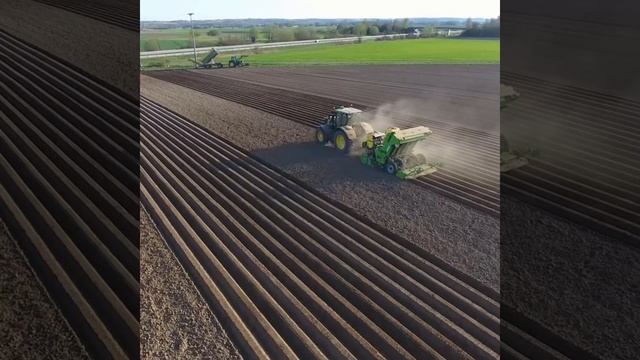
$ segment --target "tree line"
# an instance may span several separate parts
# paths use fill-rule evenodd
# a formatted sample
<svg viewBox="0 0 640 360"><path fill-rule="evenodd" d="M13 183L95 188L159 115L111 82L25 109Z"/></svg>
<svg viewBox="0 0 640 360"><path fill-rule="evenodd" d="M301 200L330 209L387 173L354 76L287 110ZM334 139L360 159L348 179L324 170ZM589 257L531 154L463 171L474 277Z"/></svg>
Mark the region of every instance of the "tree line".
<svg viewBox="0 0 640 360"><path fill-rule="evenodd" d="M465 37L500 37L500 21L499 17L494 19L489 19L482 23L472 21L469 17L465 23L465 28L466 28L460 36Z"/></svg>
<svg viewBox="0 0 640 360"><path fill-rule="evenodd" d="M295 26L271 25L259 27L252 27L247 31L241 31L230 33L216 29L210 29L205 33L209 36L219 38L218 45L230 45L252 43L259 42L260 40L270 42L282 42L300 40L312 40L326 38L333 38L345 36L364 36L405 33L409 31L409 18L387 21L370 23L366 20L356 24L339 24L335 26L316 27L310 26ZM196 38L201 34L196 29Z"/></svg>
<svg viewBox="0 0 640 360"><path fill-rule="evenodd" d="M369 36L381 35L382 34L391 34L406 33L409 29L409 18L403 19L395 19L390 21L370 23L366 20L354 25L350 25L338 24L335 30L337 35Z"/></svg>
<svg viewBox="0 0 640 360"><path fill-rule="evenodd" d="M365 20L355 23L342 23L332 26L302 26L298 25L290 26L274 24L263 26L256 26L235 31L227 31L219 29L208 29L206 35L216 38L217 46L247 44L259 42L283 42L301 40L310 40L354 36L368 36L413 33L417 28L420 32L422 37L429 37L438 36L435 26L429 25L419 28L410 26L410 19L379 20L371 21ZM499 18L487 20L481 23L468 18L464 23L457 22L458 26L464 24L465 28L461 36L468 37L499 37L500 29ZM198 38L202 33L196 29L195 34Z"/></svg>

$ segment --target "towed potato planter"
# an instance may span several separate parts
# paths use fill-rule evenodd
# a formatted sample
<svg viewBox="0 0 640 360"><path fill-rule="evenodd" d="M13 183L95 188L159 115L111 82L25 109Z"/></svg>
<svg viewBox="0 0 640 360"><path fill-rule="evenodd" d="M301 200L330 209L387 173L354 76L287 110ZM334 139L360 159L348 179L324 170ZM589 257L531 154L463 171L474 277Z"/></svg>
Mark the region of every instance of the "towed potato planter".
<svg viewBox="0 0 640 360"><path fill-rule="evenodd" d="M413 154L414 147L416 143L425 139L432 131L426 127L421 126L403 130L396 128L390 128L384 133L374 131L371 125L363 121L362 111L352 107L335 107L330 115L325 118L325 123L316 130L316 140L323 145L332 142L337 149L344 153L350 153L353 143L361 143L365 151L361 156L361 162L366 165L384 168L386 172L404 179L411 179L437 171L436 165L428 164L423 154Z"/></svg>
<svg viewBox="0 0 640 360"><path fill-rule="evenodd" d="M401 130L398 128L390 128L384 133L378 132L374 132L367 134L367 140L361 144L367 150L361 156L361 162L366 165L371 166L382 167L388 174L397 176L404 179L411 179L426 175L435 172L437 169L436 165L426 163L425 155L413 153L414 147L418 142L423 140L432 133L429 128L422 126Z"/></svg>

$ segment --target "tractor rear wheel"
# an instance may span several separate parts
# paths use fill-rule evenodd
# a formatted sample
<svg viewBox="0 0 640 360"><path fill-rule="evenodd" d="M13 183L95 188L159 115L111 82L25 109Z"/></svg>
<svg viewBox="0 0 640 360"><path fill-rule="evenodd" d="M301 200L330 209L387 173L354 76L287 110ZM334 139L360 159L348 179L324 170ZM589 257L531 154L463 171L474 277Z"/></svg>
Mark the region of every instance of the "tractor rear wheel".
<svg viewBox="0 0 640 360"><path fill-rule="evenodd" d="M348 137L344 131L339 130L335 133L334 137L333 142L336 148L340 151L346 154L348 154L350 151L352 143L352 140L348 138Z"/></svg>

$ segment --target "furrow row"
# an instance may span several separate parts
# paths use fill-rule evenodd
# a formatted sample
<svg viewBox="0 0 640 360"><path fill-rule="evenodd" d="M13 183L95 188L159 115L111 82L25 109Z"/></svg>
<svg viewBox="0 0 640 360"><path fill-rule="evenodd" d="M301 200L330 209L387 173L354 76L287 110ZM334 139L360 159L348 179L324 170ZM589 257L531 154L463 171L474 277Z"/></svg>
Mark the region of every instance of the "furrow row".
<svg viewBox="0 0 640 360"><path fill-rule="evenodd" d="M68 11L106 23L128 30L138 32L140 27L139 12L139 8L136 3L132 3L133 6L123 5L119 5L113 2L106 2L93 0L89 1L77 0L35 0L35 1L67 11Z"/></svg>
<svg viewBox="0 0 640 360"><path fill-rule="evenodd" d="M436 190L445 195L488 212L497 216L499 208L499 198L495 190L498 186L497 166L499 162L497 153L498 139L492 135L464 128L454 128L448 125L436 122L431 122L400 114L397 121L399 126L412 126L421 125L434 126L434 133L429 140L428 146L438 149L434 154L445 154L446 158L440 159L447 171L452 174L445 182L441 176L431 179L419 179L414 182L423 187ZM223 77L203 76L198 73L183 71L158 71L150 74L155 77L198 91L248 106L313 127L317 126L322 122L322 118L336 105L337 100L334 100L246 82L229 80ZM453 152L457 156L448 156ZM357 104L352 105L367 109Z"/></svg>
<svg viewBox="0 0 640 360"><path fill-rule="evenodd" d="M137 115L133 102L95 79L0 30L0 172L0 202L1 216L49 293L90 354L99 357L110 356L117 358L138 357L139 280L138 197L138 149L133 120ZM76 92L64 84L77 84Z"/></svg>
<svg viewBox="0 0 640 360"><path fill-rule="evenodd" d="M553 83L517 74L507 73L502 76L521 93L520 98L504 110L505 118L504 131L508 131L511 145L525 144L535 152L530 158L529 165L502 176L502 189L550 211L612 235L635 246L640 245L640 219L638 215L640 208L640 161L637 155L640 150L637 143L640 133L637 122L640 117L640 109L637 102L565 85Z"/></svg>
<svg viewBox="0 0 640 360"><path fill-rule="evenodd" d="M144 97L141 101L143 201L163 235L246 357L309 358L497 358L501 347L526 359L545 353L549 359L565 357L522 331L511 332L509 343L500 343L499 295L398 237L352 213L207 130Z"/></svg>

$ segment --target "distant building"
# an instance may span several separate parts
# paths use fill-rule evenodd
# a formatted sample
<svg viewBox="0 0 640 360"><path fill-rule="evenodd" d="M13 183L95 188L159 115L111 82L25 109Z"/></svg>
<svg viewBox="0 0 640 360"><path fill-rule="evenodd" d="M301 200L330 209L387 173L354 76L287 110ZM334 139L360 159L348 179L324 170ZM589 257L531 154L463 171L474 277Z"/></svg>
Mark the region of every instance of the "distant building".
<svg viewBox="0 0 640 360"><path fill-rule="evenodd" d="M406 31L407 36L410 37L420 37L422 34L422 30L421 32L420 28L414 27L408 27Z"/></svg>

